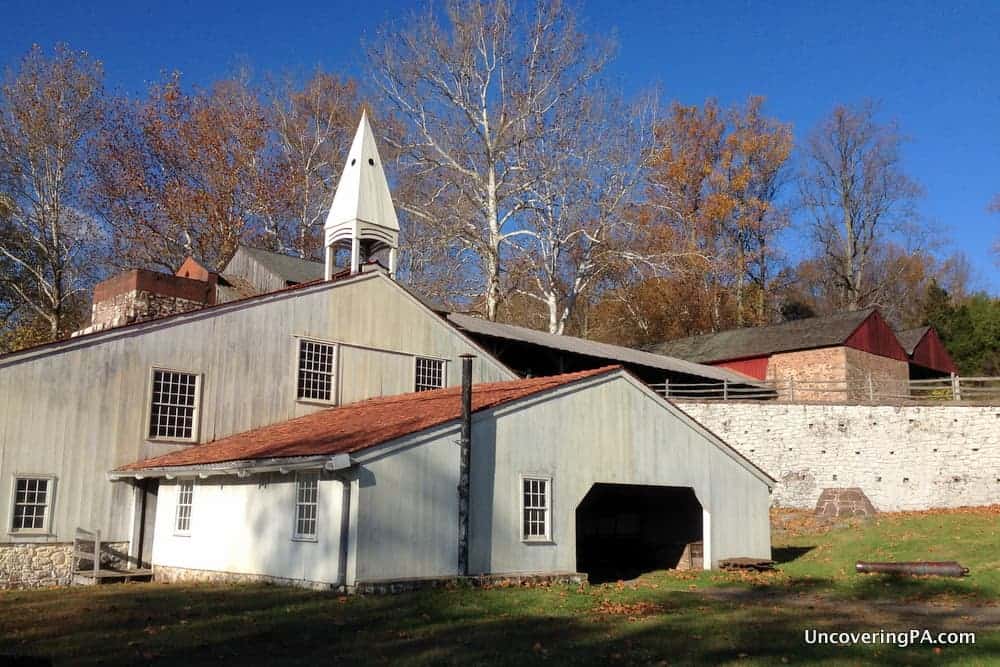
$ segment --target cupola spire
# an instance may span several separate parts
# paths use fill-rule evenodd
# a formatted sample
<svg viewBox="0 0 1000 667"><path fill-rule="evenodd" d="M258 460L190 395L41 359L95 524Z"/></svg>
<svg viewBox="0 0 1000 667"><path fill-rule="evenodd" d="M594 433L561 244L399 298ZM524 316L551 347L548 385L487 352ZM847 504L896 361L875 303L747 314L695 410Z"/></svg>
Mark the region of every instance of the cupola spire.
<svg viewBox="0 0 1000 667"><path fill-rule="evenodd" d="M334 256L337 245L348 245L351 250L351 273L359 272L362 260L381 250L389 249L389 274L395 276L398 251L399 226L386 177L367 115L364 111L343 169L325 225L326 267L325 275L328 280L332 277Z"/></svg>

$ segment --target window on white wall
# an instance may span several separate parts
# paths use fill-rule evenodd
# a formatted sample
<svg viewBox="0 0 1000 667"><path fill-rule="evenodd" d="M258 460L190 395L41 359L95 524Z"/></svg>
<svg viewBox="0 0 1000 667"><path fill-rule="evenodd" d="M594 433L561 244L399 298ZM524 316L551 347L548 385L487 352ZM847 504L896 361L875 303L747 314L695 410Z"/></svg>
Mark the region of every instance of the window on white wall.
<svg viewBox="0 0 1000 667"><path fill-rule="evenodd" d="M551 478L539 477L522 477L522 539L526 541L546 541L551 539L550 511L551 503Z"/></svg>
<svg viewBox="0 0 1000 667"><path fill-rule="evenodd" d="M418 357L416 359L416 372L415 391L419 392L441 388L444 386L444 360Z"/></svg>
<svg viewBox="0 0 1000 667"><path fill-rule="evenodd" d="M319 478L319 473L298 473L296 480L296 494L294 538L300 540L314 540L317 536L318 482Z"/></svg>
<svg viewBox="0 0 1000 667"><path fill-rule="evenodd" d="M196 439L198 412L199 378L197 374L159 369L153 369L149 430L147 435L153 439L192 440Z"/></svg>
<svg viewBox="0 0 1000 667"><path fill-rule="evenodd" d="M193 492L194 484L193 480L186 480L178 483L177 488L177 499L175 519L175 533L181 535L190 535L193 500Z"/></svg>
<svg viewBox="0 0 1000 667"><path fill-rule="evenodd" d="M46 477L18 477L14 479L11 531L17 533L48 533L50 518L54 479Z"/></svg>
<svg viewBox="0 0 1000 667"><path fill-rule="evenodd" d="M330 402L334 401L334 386L336 351L336 345L305 339L299 339L298 352L297 398L301 400L312 400Z"/></svg>

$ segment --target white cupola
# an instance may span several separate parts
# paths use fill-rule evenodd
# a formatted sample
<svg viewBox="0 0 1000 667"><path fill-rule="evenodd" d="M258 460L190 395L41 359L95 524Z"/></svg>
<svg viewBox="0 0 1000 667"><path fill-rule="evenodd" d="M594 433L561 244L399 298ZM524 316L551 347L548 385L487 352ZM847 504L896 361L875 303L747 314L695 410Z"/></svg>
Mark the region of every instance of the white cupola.
<svg viewBox="0 0 1000 667"><path fill-rule="evenodd" d="M399 226L386 177L367 115L363 113L338 184L325 225L326 268L325 276L328 281L332 276L336 247L342 245L351 248L351 274L359 272L362 261L376 252L389 249L389 274L395 277L398 251Z"/></svg>

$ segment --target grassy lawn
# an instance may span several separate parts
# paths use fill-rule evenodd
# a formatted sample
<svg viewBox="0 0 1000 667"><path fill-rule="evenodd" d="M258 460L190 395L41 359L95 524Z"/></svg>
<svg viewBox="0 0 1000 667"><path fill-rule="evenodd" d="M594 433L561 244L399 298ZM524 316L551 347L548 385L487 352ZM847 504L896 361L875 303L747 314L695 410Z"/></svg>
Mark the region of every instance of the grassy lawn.
<svg viewBox="0 0 1000 667"><path fill-rule="evenodd" d="M350 597L268 586L194 586L139 584L53 590L0 592L0 664L10 655L48 658L63 664L157 661L162 664L257 663L416 663L745 664L861 664L887 662L907 664L1000 664L1000 606L1000 509L887 515L872 521L830 528L815 525L801 515L776 515L774 543L780 570L765 574L687 573L655 572L631 582L593 586L439 590L388 597ZM817 646L803 643L806 628L843 631L928 629L977 631L975 646ZM973 571L967 579L898 579L853 573L854 560L956 559Z"/></svg>

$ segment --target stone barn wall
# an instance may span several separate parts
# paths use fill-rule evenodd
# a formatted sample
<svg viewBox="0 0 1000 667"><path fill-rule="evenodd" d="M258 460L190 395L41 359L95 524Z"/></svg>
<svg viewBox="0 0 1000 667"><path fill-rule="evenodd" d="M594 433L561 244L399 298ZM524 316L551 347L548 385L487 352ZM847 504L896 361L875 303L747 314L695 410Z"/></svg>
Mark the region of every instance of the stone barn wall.
<svg viewBox="0 0 1000 667"><path fill-rule="evenodd" d="M836 403L847 401L865 401L874 396L875 400L894 399L909 394L909 366L906 362L843 346L823 348L774 354L768 360L767 381L780 383L778 390L780 398L791 401ZM794 381L794 391L788 386L789 381Z"/></svg>
<svg viewBox="0 0 1000 667"><path fill-rule="evenodd" d="M741 402L681 402L678 406L779 480L771 498L774 506L813 509L825 488L860 487L879 511L911 510L1000 503L1000 407L944 406L883 406Z"/></svg>

